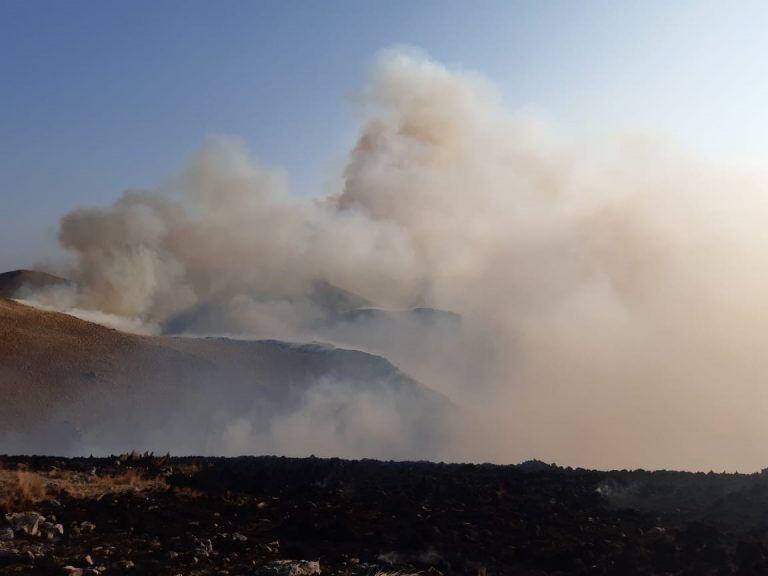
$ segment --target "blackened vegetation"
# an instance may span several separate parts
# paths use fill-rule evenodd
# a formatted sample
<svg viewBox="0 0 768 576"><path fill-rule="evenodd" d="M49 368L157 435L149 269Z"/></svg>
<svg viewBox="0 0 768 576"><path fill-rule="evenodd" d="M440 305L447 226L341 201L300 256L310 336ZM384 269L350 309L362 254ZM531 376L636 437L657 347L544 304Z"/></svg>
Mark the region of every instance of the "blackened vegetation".
<svg viewBox="0 0 768 576"><path fill-rule="evenodd" d="M64 534L42 543L39 537L22 535L2 543L3 573L62 574L65 565L106 574L259 574L268 563L283 559L318 561L323 574L374 574L380 571L433 574L691 574L768 574L768 479L765 475L701 474L670 472L600 472L566 469L534 462L516 466L275 458L159 458L134 456L106 459L3 458L0 462L5 470L24 464L29 471L72 470L102 477L132 469L143 478L164 478L161 484L96 498L57 495L58 502L43 500L32 508L46 517L53 514L64 527ZM94 564L83 564L87 555Z"/></svg>

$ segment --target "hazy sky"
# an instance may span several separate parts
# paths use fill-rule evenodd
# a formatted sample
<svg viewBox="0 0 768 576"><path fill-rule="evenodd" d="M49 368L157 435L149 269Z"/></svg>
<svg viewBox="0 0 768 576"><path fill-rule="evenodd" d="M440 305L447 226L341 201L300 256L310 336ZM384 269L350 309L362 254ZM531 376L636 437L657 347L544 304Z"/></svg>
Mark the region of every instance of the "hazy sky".
<svg viewBox="0 0 768 576"><path fill-rule="evenodd" d="M768 73L768 4L761 2L548 2L459 2L407 1L367 2L111 1L107 2L0 0L0 269L29 266L51 254L59 215L80 204L108 204L124 189L162 184L209 134L241 135L261 160L287 169L294 189L303 194L321 194L338 173L356 132L355 97L369 63L378 50L400 44L418 47L447 65L481 72L499 87L509 108L528 107L543 112L567 130L646 130L715 156L746 155L761 161L768 156Z"/></svg>

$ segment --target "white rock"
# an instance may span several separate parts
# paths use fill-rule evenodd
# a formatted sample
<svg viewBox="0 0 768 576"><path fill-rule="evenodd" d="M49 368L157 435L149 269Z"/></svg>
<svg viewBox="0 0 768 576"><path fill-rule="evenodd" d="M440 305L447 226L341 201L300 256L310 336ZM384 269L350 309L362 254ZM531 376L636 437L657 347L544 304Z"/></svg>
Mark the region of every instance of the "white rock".
<svg viewBox="0 0 768 576"><path fill-rule="evenodd" d="M5 516L6 520L14 532L23 532L26 534L33 536L37 535L40 523L45 521L45 518L36 512L30 511L25 512L11 513Z"/></svg>

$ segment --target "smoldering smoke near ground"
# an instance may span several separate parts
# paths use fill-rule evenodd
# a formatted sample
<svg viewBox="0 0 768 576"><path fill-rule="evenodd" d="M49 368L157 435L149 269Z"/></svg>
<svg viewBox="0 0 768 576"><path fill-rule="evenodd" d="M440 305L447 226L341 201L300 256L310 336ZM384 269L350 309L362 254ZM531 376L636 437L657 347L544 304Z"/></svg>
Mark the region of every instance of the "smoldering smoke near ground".
<svg viewBox="0 0 768 576"><path fill-rule="evenodd" d="M210 330L251 337L308 339L321 312L305 297L315 281L324 281L384 307L400 309L422 304L461 314L461 334L441 334L416 354L380 339L378 346L398 365L449 397L464 410L446 458L513 462L530 456L581 466L752 470L764 465L766 387L763 381L768 362L761 345L768 309L763 303L768 281L761 264L768 256L768 238L763 221L765 174L724 159L718 166L648 136L621 136L607 141L560 134L550 124L529 114L507 112L494 86L476 74L452 71L418 53L390 50L378 56L363 95L365 121L345 168L342 188L329 197L311 199L290 193L286 176L253 160L241 142L227 138L211 138L166 190L126 192L112 207L78 209L62 218L60 243L77 256L74 276L80 289L47 302L61 309L94 310L161 329L182 312L213 303L226 320Z"/></svg>

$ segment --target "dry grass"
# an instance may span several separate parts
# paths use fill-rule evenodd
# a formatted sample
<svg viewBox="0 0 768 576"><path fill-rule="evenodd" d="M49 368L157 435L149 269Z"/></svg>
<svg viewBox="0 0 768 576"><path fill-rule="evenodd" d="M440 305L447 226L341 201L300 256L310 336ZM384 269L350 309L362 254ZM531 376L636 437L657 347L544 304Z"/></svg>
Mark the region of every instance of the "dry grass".
<svg viewBox="0 0 768 576"><path fill-rule="evenodd" d="M128 469L112 474L99 475L86 473L53 469L47 472L32 472L22 469L11 470L7 469L0 469L0 507L8 511L18 511L50 498L68 497L82 499L99 499L107 495L133 491L140 492L166 489L165 479L161 477L146 478L134 469Z"/></svg>
<svg viewBox="0 0 768 576"><path fill-rule="evenodd" d="M24 470L17 470L6 478L0 472L0 505L8 511L21 509L45 499L47 495L46 485L42 478L38 475Z"/></svg>

